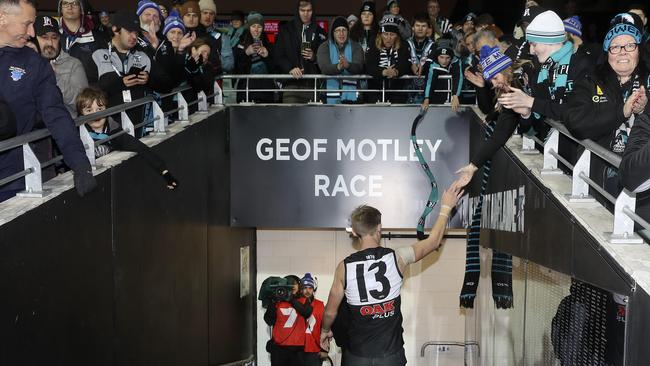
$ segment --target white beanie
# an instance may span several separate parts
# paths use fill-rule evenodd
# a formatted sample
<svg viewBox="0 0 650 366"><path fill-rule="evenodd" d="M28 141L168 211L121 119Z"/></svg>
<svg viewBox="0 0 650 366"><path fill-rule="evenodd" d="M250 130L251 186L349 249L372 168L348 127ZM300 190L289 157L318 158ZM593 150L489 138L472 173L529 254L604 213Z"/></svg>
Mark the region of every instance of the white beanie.
<svg viewBox="0 0 650 366"><path fill-rule="evenodd" d="M565 29L563 21L555 12L548 10L536 16L529 25L526 30L526 40L530 42L549 44L563 43L566 39Z"/></svg>
<svg viewBox="0 0 650 366"><path fill-rule="evenodd" d="M213 1L215 0L200 0L199 3L199 7L201 11L206 10L211 10L216 14L217 11L215 2Z"/></svg>

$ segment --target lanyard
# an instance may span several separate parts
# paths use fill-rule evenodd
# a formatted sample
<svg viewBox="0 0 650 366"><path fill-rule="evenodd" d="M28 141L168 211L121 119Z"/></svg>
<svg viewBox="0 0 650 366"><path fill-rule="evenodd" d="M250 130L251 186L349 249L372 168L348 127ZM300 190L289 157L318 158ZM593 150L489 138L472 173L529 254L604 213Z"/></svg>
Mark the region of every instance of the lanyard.
<svg viewBox="0 0 650 366"><path fill-rule="evenodd" d="M128 56L129 52L127 52L127 56L123 62L122 63L123 69L122 73L116 68L112 61L112 43L108 43L108 51L109 61L111 64L111 66L116 73L119 77L123 77L126 74L127 70L128 60Z"/></svg>

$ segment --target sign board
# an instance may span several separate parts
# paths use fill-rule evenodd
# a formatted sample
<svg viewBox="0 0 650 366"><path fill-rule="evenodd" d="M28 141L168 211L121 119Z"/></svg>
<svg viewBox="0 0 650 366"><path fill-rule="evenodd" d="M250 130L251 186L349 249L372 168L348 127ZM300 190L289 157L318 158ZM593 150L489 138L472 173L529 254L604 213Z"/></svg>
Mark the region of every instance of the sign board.
<svg viewBox="0 0 650 366"><path fill-rule="evenodd" d="M382 211L383 228L415 228L427 200L431 188L430 183L417 160L410 139L411 126L420 106L268 106L238 107L234 106L230 108L231 149L231 223L236 226L296 228L343 228L349 226L348 219L352 210L363 203L373 206ZM455 113L447 107L431 107L416 132L424 155L437 179L440 196L456 177L454 172L468 163L470 111ZM451 226L462 227L457 215ZM437 217L438 204L429 218Z"/></svg>

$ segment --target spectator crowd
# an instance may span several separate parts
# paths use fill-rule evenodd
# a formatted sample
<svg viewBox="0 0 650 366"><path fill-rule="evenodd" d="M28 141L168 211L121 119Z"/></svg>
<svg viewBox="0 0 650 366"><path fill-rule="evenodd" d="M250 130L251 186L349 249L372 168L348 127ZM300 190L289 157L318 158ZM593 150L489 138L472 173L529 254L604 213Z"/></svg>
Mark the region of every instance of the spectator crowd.
<svg viewBox="0 0 650 366"><path fill-rule="evenodd" d="M359 2L359 13L338 16L330 20L328 33L315 20L316 9L312 0L297 0L294 18L282 23L273 43L266 32L264 16L256 11L234 12L228 24L216 20L218 7L213 0L175 2L171 5L141 0L130 10L91 12L88 0L59 0L56 17L40 13L29 0L0 0L0 16L8 20L0 25L0 62L4 79L0 95L0 137L4 139L45 126L52 130L53 141L36 149L41 161L62 152L66 166L76 172L88 171L82 155L82 146L66 124L93 104L87 95L92 95L96 107L108 108L151 95L157 98L179 86L191 86L183 95L189 101L196 100L198 90L211 95L223 74L282 75L286 78L233 79L237 101L304 103L317 99L327 104L388 102L421 104L425 110L431 104L449 104L455 111L460 104L477 104L490 121L498 123L494 136L461 172L468 179L515 130L544 137L549 130L542 121L548 117L563 122L576 137L593 139L612 151L625 156L623 165L628 171L650 172L646 140L634 137L634 130L650 131L646 108L650 84L647 17L644 5L631 5L613 18L601 45L583 41L581 17L574 14L562 20L557 13L529 0L522 3L522 15L512 31L500 28L490 14L468 13L456 22L443 17L439 0L424 0L409 20L404 16L398 0L381 3L367 0ZM603 164L600 183L614 193L622 184L635 190L646 181L644 174L618 173ZM19 152L0 153L0 179L23 170ZM106 131L87 125L88 133L101 136L120 132L119 114L102 124ZM137 123L152 119L152 109L146 105L127 111L129 118ZM17 183L0 186L0 201L12 196L19 187ZM86 184L90 190L95 182L87 174L77 174ZM160 101L163 110L171 110L175 103L169 98ZM167 171L160 159L150 158L156 169ZM134 131L137 138L149 133L146 125ZM334 78L314 80L312 74L325 74ZM170 187L176 181L167 174L165 180ZM626 153L629 141L635 152ZM31 70L39 70L35 79ZM314 94L314 86L323 92ZM20 93L36 90L28 96Z"/></svg>

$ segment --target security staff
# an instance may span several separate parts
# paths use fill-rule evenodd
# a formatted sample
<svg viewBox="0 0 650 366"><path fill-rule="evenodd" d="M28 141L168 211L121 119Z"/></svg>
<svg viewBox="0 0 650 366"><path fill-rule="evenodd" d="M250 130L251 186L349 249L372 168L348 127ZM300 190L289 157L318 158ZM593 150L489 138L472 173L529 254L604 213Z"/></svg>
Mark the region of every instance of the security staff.
<svg viewBox="0 0 650 366"><path fill-rule="evenodd" d="M97 185L77 130L69 113L63 104L61 92L57 87L54 73L47 60L32 50L24 47L30 38L35 36L33 25L36 11L33 4L28 0L0 0L0 86L0 98L5 100L16 117L17 135L26 134L33 130L37 119L42 119L62 153L64 161L74 172L74 184L80 196L87 194ZM24 170L23 163L22 149L18 148L0 154L0 179ZM0 187L0 201L7 200L25 187L22 179Z"/></svg>

